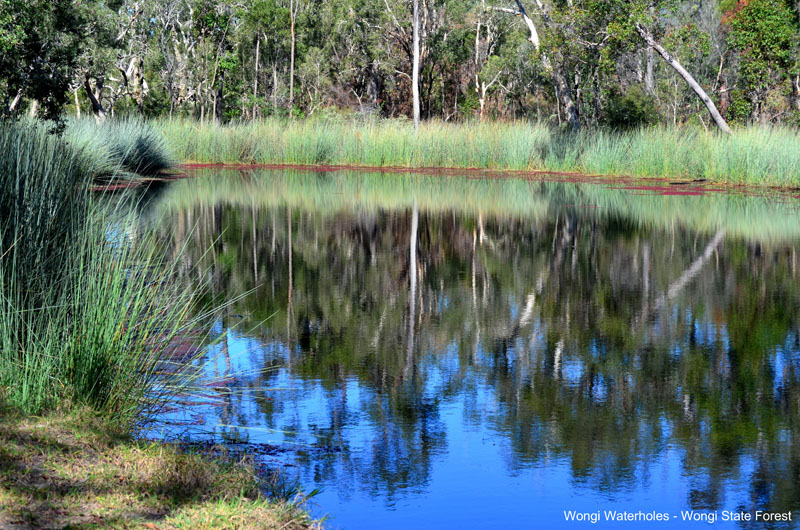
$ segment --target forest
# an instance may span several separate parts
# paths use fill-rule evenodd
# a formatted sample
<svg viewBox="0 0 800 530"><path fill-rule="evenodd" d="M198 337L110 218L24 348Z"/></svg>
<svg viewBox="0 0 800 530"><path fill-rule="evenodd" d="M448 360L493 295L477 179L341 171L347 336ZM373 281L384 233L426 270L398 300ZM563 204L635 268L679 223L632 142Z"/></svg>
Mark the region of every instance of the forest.
<svg viewBox="0 0 800 530"><path fill-rule="evenodd" d="M66 111L82 116L130 115L182 117L221 124L268 117L307 117L345 114L429 120L455 122L478 119L527 120L570 128L591 127L623 128L658 123L669 125L692 124L711 129L750 124L800 123L800 2L783 0L411 0L257 0L250 2L198 0L60 0L46 1L0 0L0 97L3 115L26 113L50 118Z"/></svg>

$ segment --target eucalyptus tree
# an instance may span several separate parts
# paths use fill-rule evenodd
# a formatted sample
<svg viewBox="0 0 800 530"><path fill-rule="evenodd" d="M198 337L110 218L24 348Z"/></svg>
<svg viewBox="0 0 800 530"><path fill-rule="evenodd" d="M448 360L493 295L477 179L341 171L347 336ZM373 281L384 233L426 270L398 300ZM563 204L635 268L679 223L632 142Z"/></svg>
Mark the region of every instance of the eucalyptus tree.
<svg viewBox="0 0 800 530"><path fill-rule="evenodd" d="M800 111L800 61L798 55L798 17L800 13L795 13L786 0L751 0L738 6L725 18L730 28L730 42L738 53L738 73L743 85L742 90L744 96L745 108L737 109L741 115L748 110L752 121L765 122L769 119L767 97L770 90L782 91L784 82L791 83L794 100L792 105Z"/></svg>
<svg viewBox="0 0 800 530"><path fill-rule="evenodd" d="M89 30L92 9L100 7L90 2L76 6L69 0L54 0L50 2L30 2L22 0L0 0L0 97L2 101L0 115L11 115L18 111L21 104L25 99L38 102L42 115L47 118L57 118L68 97L70 87L79 64L82 51L93 37Z"/></svg>

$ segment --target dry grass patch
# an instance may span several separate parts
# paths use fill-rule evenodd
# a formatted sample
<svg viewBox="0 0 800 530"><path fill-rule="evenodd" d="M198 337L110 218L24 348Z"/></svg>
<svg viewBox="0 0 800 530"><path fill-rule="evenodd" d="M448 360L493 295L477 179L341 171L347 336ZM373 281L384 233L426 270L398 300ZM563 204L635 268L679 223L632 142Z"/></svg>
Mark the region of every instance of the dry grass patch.
<svg viewBox="0 0 800 530"><path fill-rule="evenodd" d="M302 529L318 527L300 507L294 504L274 502L264 496L254 467L245 461L228 461L208 455L187 453L169 445L135 441L108 428L107 424L84 411L78 414L53 414L42 418L0 417L0 528L145 528L166 529L181 528Z"/></svg>

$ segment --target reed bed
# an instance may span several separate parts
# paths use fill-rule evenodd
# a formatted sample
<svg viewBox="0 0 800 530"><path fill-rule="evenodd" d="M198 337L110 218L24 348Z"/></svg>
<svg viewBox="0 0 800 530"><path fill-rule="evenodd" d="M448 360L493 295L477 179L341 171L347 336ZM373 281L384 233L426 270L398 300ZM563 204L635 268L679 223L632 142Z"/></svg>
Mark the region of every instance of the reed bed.
<svg viewBox="0 0 800 530"><path fill-rule="evenodd" d="M64 133L64 140L75 151L83 153L95 178L110 179L152 177L169 169L176 164L161 133L150 124L134 118L112 120L99 124L89 119L70 119Z"/></svg>
<svg viewBox="0 0 800 530"><path fill-rule="evenodd" d="M800 131L787 127L754 127L739 129L729 136L692 128L653 127L623 132L600 130L584 131L576 134L560 132L541 124L522 122L424 123L417 132L409 122L400 120L267 120L230 125L202 124L186 120L156 121L153 126L163 132L177 159L187 162L333 165L465 168L521 170L567 171L591 174L673 178L702 178L722 182L792 186L800 185Z"/></svg>
<svg viewBox="0 0 800 530"><path fill-rule="evenodd" d="M89 153L47 133L45 129L32 123L4 123L0 131L0 404L31 414L72 405L87 405L122 422L134 422L145 409L158 403L160 394L171 385L161 371L162 357L170 342L193 326L188 311L192 296L172 282L172 266L165 262L156 245L145 237L125 232L129 215L122 203L100 205L89 192L97 166Z"/></svg>

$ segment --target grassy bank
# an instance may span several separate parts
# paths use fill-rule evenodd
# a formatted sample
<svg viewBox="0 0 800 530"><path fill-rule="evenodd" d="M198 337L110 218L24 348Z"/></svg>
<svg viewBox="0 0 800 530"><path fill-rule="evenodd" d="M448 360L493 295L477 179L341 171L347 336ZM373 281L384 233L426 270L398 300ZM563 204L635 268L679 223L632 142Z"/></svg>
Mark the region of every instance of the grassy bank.
<svg viewBox="0 0 800 530"><path fill-rule="evenodd" d="M192 310L195 296L176 281L176 266L149 236L137 231L128 203L97 199L89 190L99 176L114 179L121 175L144 177L156 172L154 160L169 160L157 143L142 147L142 138L150 133L136 124L109 124L95 130L68 129L65 141L35 123L0 123L0 527L135 527L152 518L167 528L295 528L308 526L309 520L297 508L269 501L261 492L253 468L226 464L207 456L187 454L173 447L135 442L130 435L139 422L146 419L177 392L190 392L197 377L184 362L172 360L202 328L200 317Z"/></svg>
<svg viewBox="0 0 800 530"><path fill-rule="evenodd" d="M220 460L203 454L188 453L169 445L133 441L126 436L109 431L105 422L86 410L66 414L51 413L43 417L26 417L0 415L0 528L110 528L193 529L282 529L289 530L315 527L306 513L292 503L271 501L263 494L254 467L245 461Z"/></svg>
<svg viewBox="0 0 800 530"><path fill-rule="evenodd" d="M722 182L800 186L800 133L797 129L760 127L741 129L728 136L702 130L656 127L627 132L585 131L578 134L562 134L542 125L519 122L511 123L423 124L417 134L408 122L383 120L359 122L310 120L302 121L267 120L230 126L206 125L177 120L155 122L179 160L197 162L226 162L298 164L349 164L366 166L437 167L525 170L574 171L589 174L676 178L703 178Z"/></svg>

